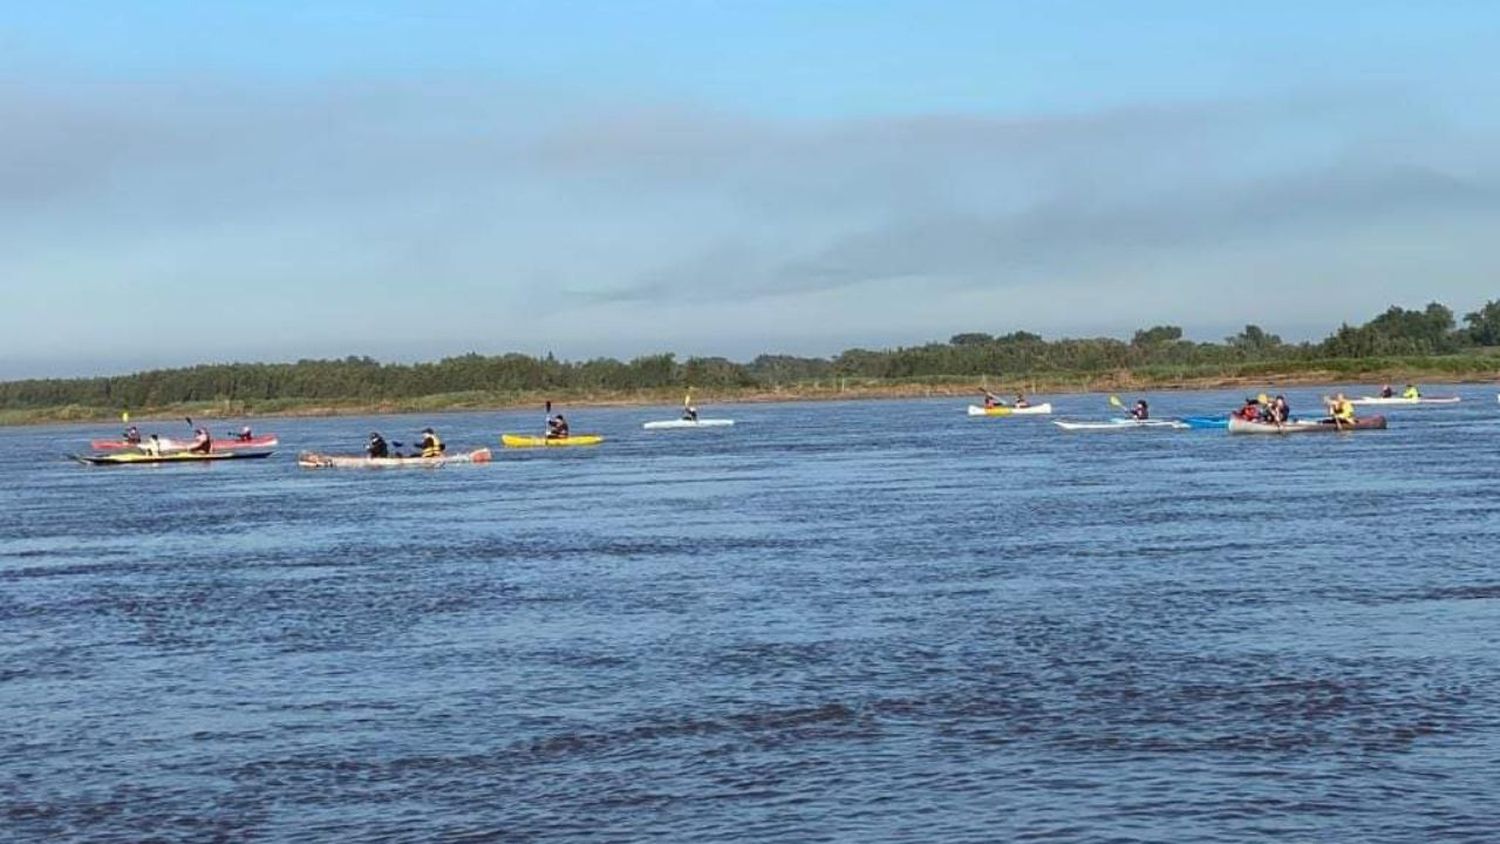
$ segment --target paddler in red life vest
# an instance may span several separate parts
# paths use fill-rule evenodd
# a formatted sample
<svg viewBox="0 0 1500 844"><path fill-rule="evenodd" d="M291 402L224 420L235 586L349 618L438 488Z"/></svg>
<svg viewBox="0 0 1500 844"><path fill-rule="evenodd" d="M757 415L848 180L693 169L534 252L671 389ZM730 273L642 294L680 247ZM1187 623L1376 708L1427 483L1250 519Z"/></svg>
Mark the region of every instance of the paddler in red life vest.
<svg viewBox="0 0 1500 844"><path fill-rule="evenodd" d="M1142 399L1137 401L1135 405L1129 411L1131 417L1138 421L1145 421L1149 419L1149 407L1146 400Z"/></svg>
<svg viewBox="0 0 1500 844"><path fill-rule="evenodd" d="M199 427L194 430L195 437L193 444L188 450L191 453L199 453L206 454L211 452L212 448L212 439L210 434L205 428Z"/></svg>
<svg viewBox="0 0 1500 844"><path fill-rule="evenodd" d="M999 406L1003 406L1003 403L999 402L995 395L986 389L981 390L984 396L983 407L987 409L991 409Z"/></svg>
<svg viewBox="0 0 1500 844"><path fill-rule="evenodd" d="M440 457L445 450L445 446L435 433L433 429L429 427L422 431L423 438L419 444L421 457L426 458Z"/></svg>
<svg viewBox="0 0 1500 844"><path fill-rule="evenodd" d="M1241 419L1247 421L1259 421L1261 414L1261 405L1253 398L1247 397L1244 404L1239 410L1236 415Z"/></svg>
<svg viewBox="0 0 1500 844"><path fill-rule="evenodd" d="M563 414L559 413L557 415L548 419L546 439L566 439L569 435L569 425Z"/></svg>

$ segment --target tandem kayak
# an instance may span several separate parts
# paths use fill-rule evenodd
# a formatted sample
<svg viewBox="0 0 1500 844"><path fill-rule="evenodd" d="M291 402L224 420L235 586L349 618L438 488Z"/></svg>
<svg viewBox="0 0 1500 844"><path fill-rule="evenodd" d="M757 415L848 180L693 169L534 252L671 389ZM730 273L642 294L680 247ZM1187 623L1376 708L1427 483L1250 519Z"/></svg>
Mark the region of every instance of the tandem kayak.
<svg viewBox="0 0 1500 844"><path fill-rule="evenodd" d="M1346 432L1362 430L1383 430L1387 428L1387 422L1385 416L1378 415L1359 419L1355 422L1336 425L1330 421L1293 419L1279 425L1269 422L1250 421L1238 418L1231 418L1228 423L1228 432L1232 434L1268 434L1272 435L1314 432Z"/></svg>
<svg viewBox="0 0 1500 844"><path fill-rule="evenodd" d="M325 455L312 452L304 452L298 455L298 465L305 468L423 468L438 467L451 464L482 463L492 462L492 454L489 448L482 448L472 452L434 457L390 457L376 458L363 455Z"/></svg>
<svg viewBox="0 0 1500 844"><path fill-rule="evenodd" d="M1223 429L1228 427L1229 416L1225 414L1220 416L1191 416L1183 417L1179 420L1188 427L1194 429Z"/></svg>
<svg viewBox="0 0 1500 844"><path fill-rule="evenodd" d="M1411 406L1431 404L1454 404L1462 401L1460 396L1445 396L1409 398L1401 397L1374 397L1366 396L1350 400L1350 404L1359 405L1390 406Z"/></svg>
<svg viewBox="0 0 1500 844"><path fill-rule="evenodd" d="M243 450L255 450L273 448L280 444L277 436L273 434L253 437L247 441L229 437L213 440L211 449L215 452L223 452ZM111 451L129 449L138 449L146 445L144 440L140 443L133 443L120 439L94 440L89 443L92 450L99 451ZM193 446L193 440L181 440L162 437L158 439L160 450L166 452L183 451Z"/></svg>
<svg viewBox="0 0 1500 844"><path fill-rule="evenodd" d="M734 420L722 418L701 418L696 420L681 419L645 422L642 427L648 430L707 428L716 427L727 427L735 425Z"/></svg>
<svg viewBox="0 0 1500 844"><path fill-rule="evenodd" d="M1051 402L1023 407L1005 406L985 407L969 405L967 412L969 416L1004 416L1027 415L1050 415L1052 411Z"/></svg>
<svg viewBox="0 0 1500 844"><path fill-rule="evenodd" d="M271 450L259 451L234 451L199 453L182 451L157 454L134 452L106 455L72 455L73 460L92 465L143 465L150 464L214 462L239 459L264 459L275 453Z"/></svg>
<svg viewBox="0 0 1500 844"><path fill-rule="evenodd" d="M1074 431L1096 430L1120 431L1146 428L1161 429L1175 429L1180 430L1189 428L1188 424L1175 420L1158 420L1112 419L1107 421L1093 422L1073 422L1058 420L1054 420L1053 424L1065 430Z"/></svg>
<svg viewBox="0 0 1500 844"><path fill-rule="evenodd" d="M550 438L543 436L539 436L504 434L501 438L503 446L509 448L588 446L596 445L602 442L604 438L599 435L586 434L569 436L564 438Z"/></svg>

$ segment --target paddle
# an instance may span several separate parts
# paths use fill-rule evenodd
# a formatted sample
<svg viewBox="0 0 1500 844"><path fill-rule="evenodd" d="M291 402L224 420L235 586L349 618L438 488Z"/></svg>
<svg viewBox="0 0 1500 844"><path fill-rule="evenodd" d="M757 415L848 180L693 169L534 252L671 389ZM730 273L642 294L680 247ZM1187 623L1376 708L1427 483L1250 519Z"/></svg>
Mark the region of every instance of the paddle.
<svg viewBox="0 0 1500 844"><path fill-rule="evenodd" d="M1108 400L1111 405L1129 414L1131 413L1131 409L1120 400L1118 396L1113 394L1108 396Z"/></svg>
<svg viewBox="0 0 1500 844"><path fill-rule="evenodd" d="M550 400L545 401L544 418L544 424L543 435L544 439L549 438L551 430L551 410L552 404Z"/></svg>

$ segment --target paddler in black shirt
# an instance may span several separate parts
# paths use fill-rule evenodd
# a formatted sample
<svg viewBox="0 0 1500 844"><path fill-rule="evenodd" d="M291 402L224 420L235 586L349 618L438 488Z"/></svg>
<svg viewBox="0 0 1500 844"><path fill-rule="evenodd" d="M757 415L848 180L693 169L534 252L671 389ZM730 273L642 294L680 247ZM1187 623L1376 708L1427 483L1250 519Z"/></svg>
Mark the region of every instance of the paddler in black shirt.
<svg viewBox="0 0 1500 844"><path fill-rule="evenodd" d="M569 437L569 425L563 414L559 413L557 415L549 419L547 423L546 439L563 439Z"/></svg>
<svg viewBox="0 0 1500 844"><path fill-rule="evenodd" d="M372 458L384 458L389 456L389 451L387 441L377 432L371 432L366 448L367 455Z"/></svg>

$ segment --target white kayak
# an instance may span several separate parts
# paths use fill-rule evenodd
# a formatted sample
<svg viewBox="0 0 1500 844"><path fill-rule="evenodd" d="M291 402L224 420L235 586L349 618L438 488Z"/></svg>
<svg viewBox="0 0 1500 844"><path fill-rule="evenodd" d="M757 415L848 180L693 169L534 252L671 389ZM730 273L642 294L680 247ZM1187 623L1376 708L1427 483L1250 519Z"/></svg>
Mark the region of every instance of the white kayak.
<svg viewBox="0 0 1500 844"><path fill-rule="evenodd" d="M492 454L488 448L482 448L471 452L423 458L419 456L378 458L361 455L328 455L311 452L302 452L298 458L298 465L305 468L430 468L453 464L491 462Z"/></svg>
<svg viewBox="0 0 1500 844"><path fill-rule="evenodd" d="M1189 429L1190 425L1176 420L1160 419L1137 420L1133 419L1116 418L1105 421L1095 422L1072 422L1055 419L1052 423L1065 430L1073 431L1092 430L1100 430L1119 431L1146 428L1169 429Z"/></svg>
<svg viewBox="0 0 1500 844"><path fill-rule="evenodd" d="M969 416L1002 416L1025 415L1050 415L1052 411L1051 402L1023 407L1007 406L997 406L988 408L969 404L967 412Z"/></svg>
<svg viewBox="0 0 1500 844"><path fill-rule="evenodd" d="M1432 404L1453 404L1461 401L1461 397L1451 396L1407 398L1398 396L1388 397L1376 397L1367 396L1349 400L1352 405L1399 406L1410 406Z"/></svg>
<svg viewBox="0 0 1500 844"><path fill-rule="evenodd" d="M676 429L689 429L734 426L734 420L719 418L701 418L696 420L679 419L647 422L643 424L643 428L649 430Z"/></svg>

